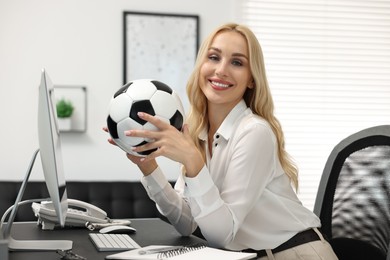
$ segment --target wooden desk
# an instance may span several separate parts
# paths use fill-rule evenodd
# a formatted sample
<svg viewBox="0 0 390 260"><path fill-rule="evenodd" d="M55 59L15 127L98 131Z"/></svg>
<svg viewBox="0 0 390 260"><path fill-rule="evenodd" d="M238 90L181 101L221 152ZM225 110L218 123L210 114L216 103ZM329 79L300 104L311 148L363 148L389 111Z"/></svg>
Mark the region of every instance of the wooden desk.
<svg viewBox="0 0 390 260"><path fill-rule="evenodd" d="M73 252L86 258L89 260L103 260L107 255L117 253L115 252L98 252L90 240L87 233L91 232L85 228L79 228L65 229L50 231L44 231L33 222L23 222L19 223L14 223L12 230L12 236L16 239L20 240L22 239L69 240L73 240ZM175 230L173 226L157 218L150 219L131 219L131 226L137 229L136 233L130 235L140 246L155 245L189 245L199 243L205 241L195 236L183 237ZM9 252L9 260L41 260L60 259L60 256L54 252L33 252Z"/></svg>

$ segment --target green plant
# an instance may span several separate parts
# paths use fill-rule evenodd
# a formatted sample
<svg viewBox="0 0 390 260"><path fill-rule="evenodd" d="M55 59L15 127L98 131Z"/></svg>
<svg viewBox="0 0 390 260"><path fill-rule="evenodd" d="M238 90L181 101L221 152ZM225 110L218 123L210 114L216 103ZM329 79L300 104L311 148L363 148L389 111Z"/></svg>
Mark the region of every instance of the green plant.
<svg viewBox="0 0 390 260"><path fill-rule="evenodd" d="M71 117L72 113L73 113L74 107L71 101L68 101L63 98L59 100L56 105L57 115L58 118L66 118Z"/></svg>

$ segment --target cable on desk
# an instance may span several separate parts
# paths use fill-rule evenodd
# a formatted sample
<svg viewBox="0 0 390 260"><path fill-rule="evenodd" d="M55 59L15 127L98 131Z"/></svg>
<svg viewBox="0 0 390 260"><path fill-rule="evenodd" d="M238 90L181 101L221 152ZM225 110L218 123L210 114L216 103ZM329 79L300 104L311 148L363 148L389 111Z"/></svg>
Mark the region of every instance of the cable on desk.
<svg viewBox="0 0 390 260"><path fill-rule="evenodd" d="M0 229L3 233L3 226L7 216L12 210L15 206L16 205L12 205L5 211L1 219L0 224ZM48 198L43 198L45 199L40 198L42 199L31 199L22 201L17 204L19 208L19 206L35 202L40 202L48 200ZM7 234L3 234L5 238Z"/></svg>

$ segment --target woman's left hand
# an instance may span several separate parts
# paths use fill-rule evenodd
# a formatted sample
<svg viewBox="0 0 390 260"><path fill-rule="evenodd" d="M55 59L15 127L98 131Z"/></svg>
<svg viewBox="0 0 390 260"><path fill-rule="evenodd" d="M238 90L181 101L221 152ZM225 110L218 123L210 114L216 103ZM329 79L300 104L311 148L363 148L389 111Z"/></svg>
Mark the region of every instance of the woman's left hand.
<svg viewBox="0 0 390 260"><path fill-rule="evenodd" d="M189 135L188 126L184 124L182 132L178 130L168 123L156 117L139 111L138 116L142 119L149 122L159 129L158 131L144 130L129 130L125 132L126 136L141 137L155 141L148 143L141 146L133 147L134 152L141 152L157 148L157 149L142 160L147 161L154 159L159 156L164 156L172 160L179 162L185 166L187 173L190 171L194 171L195 176L200 170L204 164L202 157Z"/></svg>

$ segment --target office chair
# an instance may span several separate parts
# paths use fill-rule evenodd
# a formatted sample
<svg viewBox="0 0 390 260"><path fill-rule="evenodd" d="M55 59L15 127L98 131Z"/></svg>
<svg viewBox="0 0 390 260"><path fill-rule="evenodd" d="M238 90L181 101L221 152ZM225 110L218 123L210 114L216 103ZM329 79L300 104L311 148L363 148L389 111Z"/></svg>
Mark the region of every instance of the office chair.
<svg viewBox="0 0 390 260"><path fill-rule="evenodd" d="M386 260L386 256L389 251L390 235L390 125L382 125L363 130L351 135L343 140L332 150L324 168L317 195L313 212L321 219L323 232L329 241L340 260L349 259L357 260L362 259Z"/></svg>

